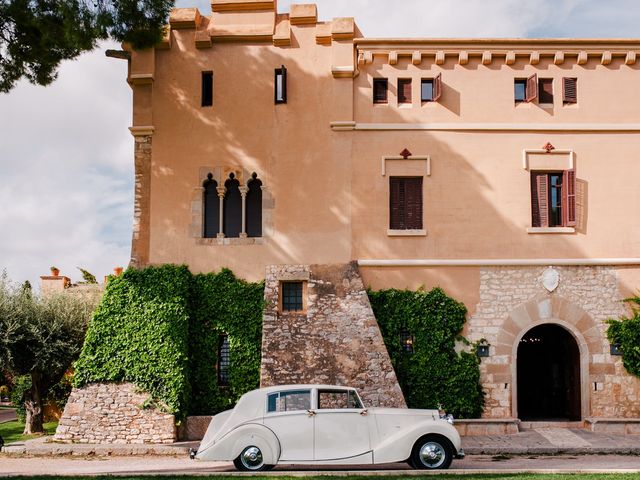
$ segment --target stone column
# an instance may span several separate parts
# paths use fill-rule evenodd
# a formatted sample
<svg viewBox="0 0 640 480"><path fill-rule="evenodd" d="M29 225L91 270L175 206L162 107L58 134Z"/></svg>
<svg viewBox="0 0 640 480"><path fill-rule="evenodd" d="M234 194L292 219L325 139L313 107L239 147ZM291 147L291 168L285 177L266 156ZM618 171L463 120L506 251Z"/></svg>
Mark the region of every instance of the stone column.
<svg viewBox="0 0 640 480"><path fill-rule="evenodd" d="M248 186L240 186L239 189L241 195L242 203L242 223L241 232L239 236L241 238L247 238L246 227L246 197L249 190Z"/></svg>
<svg viewBox="0 0 640 480"><path fill-rule="evenodd" d="M135 173L134 200L134 212L131 253L130 266L141 267L149 263L150 235L150 194L151 172L152 144L153 127L131 127L131 131L135 139L134 155Z"/></svg>
<svg viewBox="0 0 640 480"><path fill-rule="evenodd" d="M219 203L219 231L216 238L224 238L225 236L223 230L224 203L224 199L226 192L226 187L222 186L223 187L217 187L217 192L220 200Z"/></svg>

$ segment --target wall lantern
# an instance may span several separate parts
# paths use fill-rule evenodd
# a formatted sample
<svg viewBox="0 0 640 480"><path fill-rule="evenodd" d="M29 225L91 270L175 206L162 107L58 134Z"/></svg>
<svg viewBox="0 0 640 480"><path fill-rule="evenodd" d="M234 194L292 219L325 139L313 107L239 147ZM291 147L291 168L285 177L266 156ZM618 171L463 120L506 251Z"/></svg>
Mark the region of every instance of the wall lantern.
<svg viewBox="0 0 640 480"><path fill-rule="evenodd" d="M481 344L483 345L477 345L476 349L476 353L477 357L481 358L485 357L489 357L489 351L490 345L486 344Z"/></svg>
<svg viewBox="0 0 640 480"><path fill-rule="evenodd" d="M610 354L613 356L620 356L622 355L621 346L619 343L615 343L610 345Z"/></svg>
<svg viewBox="0 0 640 480"><path fill-rule="evenodd" d="M400 340L403 353L414 354L414 338L406 326L402 326L400 333Z"/></svg>

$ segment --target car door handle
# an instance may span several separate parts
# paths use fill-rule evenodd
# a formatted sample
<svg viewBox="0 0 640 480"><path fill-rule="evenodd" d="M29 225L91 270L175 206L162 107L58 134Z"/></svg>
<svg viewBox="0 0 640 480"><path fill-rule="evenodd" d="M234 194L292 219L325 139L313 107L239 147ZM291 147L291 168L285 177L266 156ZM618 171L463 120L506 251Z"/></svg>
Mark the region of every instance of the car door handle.
<svg viewBox="0 0 640 480"><path fill-rule="evenodd" d="M307 410L307 415L310 417L312 417L316 415L316 412L312 410Z"/></svg>
<svg viewBox="0 0 640 480"><path fill-rule="evenodd" d="M366 409L363 409L360 413L360 415L364 416L368 414L368 409L364 408Z"/></svg>

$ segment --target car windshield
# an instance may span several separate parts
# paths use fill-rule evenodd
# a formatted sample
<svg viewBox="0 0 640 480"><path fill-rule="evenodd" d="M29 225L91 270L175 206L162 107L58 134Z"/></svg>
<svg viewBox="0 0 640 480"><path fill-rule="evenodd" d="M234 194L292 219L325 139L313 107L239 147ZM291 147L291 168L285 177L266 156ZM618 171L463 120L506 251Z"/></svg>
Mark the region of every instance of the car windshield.
<svg viewBox="0 0 640 480"><path fill-rule="evenodd" d="M362 404L356 392L352 390L322 390L318 390L318 409L358 409L362 408Z"/></svg>

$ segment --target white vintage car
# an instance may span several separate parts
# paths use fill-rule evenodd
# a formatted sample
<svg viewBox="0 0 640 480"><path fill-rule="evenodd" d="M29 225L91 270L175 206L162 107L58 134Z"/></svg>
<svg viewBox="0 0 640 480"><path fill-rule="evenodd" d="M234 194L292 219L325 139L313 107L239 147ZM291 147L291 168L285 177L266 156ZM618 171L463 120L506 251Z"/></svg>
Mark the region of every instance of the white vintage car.
<svg viewBox="0 0 640 480"><path fill-rule="evenodd" d="M379 464L407 461L416 469L444 469L449 467L454 458L464 458L460 436L452 424L452 416L441 416L437 410L382 408L365 408L356 390L352 388L320 385L290 385L258 389L243 395L233 410L226 411L214 416L195 456L198 460L233 461L238 470L253 471L266 470L278 464L333 464L348 465Z"/></svg>

